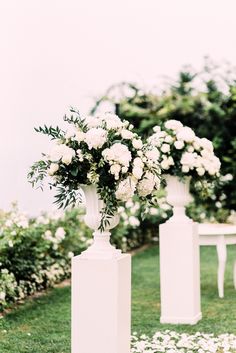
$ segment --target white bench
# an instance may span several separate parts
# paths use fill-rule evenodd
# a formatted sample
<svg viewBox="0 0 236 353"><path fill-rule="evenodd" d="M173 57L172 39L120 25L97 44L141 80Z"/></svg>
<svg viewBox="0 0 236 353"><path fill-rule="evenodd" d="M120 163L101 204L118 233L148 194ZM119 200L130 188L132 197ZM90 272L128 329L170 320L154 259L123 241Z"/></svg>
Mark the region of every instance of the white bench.
<svg viewBox="0 0 236 353"><path fill-rule="evenodd" d="M218 258L218 289L219 297L222 298L224 297L224 280L225 266L227 258L227 245L236 244L236 225L222 224L206 224L202 223L204 224L199 224L199 244L205 246L212 245L216 246L217 250ZM234 286L236 290L236 260L234 263Z"/></svg>

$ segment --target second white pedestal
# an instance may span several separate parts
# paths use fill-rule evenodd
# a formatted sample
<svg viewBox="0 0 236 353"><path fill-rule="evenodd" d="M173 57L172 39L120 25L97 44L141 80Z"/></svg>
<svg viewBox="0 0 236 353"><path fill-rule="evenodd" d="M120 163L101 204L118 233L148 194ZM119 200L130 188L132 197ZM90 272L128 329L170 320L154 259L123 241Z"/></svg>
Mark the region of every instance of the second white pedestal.
<svg viewBox="0 0 236 353"><path fill-rule="evenodd" d="M196 324L202 317L200 305L200 275L199 252L199 245L197 228L197 224L187 218L178 221L170 220L160 226L160 272L161 294L161 323L180 324Z"/></svg>
<svg viewBox="0 0 236 353"><path fill-rule="evenodd" d="M131 314L131 255L122 255L112 259L87 259L77 255L72 261L72 353L130 353L130 336Z"/></svg>

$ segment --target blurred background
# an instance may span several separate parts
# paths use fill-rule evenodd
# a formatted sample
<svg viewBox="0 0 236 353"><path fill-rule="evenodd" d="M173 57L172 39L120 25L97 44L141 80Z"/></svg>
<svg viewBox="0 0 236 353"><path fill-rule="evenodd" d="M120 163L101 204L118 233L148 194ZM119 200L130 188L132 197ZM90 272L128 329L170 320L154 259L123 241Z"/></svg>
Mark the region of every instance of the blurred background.
<svg viewBox="0 0 236 353"><path fill-rule="evenodd" d="M10 1L0 3L0 43L1 48L0 83L1 120L0 139L0 208L7 209L12 201L18 200L20 208L35 216L41 210L52 209L53 193L34 191L27 182L27 173L30 165L39 158L42 151L47 152L49 148L47 138L34 132L34 127L45 124L61 125L63 116L71 106L77 107L83 114L92 111L107 109L116 110L120 115L132 120L136 128L144 134L148 134L153 125L164 119L172 118L179 119L196 130L199 135L213 139L216 152L223 162L224 185L204 204L218 211L218 219L224 221L235 207L236 198L234 185L235 165L234 158L236 146L235 133L236 98L235 83L236 73L234 66L236 60L235 41L235 15L236 5L234 0L214 0L191 2L187 0L171 1L150 0L146 1L122 0L118 2L105 0L95 1L60 0Z"/></svg>

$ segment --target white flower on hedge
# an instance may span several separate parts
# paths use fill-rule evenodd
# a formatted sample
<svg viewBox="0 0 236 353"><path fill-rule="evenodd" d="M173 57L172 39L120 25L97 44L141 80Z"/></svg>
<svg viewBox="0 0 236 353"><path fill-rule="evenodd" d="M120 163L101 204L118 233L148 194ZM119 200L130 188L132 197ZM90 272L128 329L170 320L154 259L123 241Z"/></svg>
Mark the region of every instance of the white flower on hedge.
<svg viewBox="0 0 236 353"><path fill-rule="evenodd" d="M60 166L56 163L51 163L51 164L48 170L48 175L52 176L58 171L59 167Z"/></svg>
<svg viewBox="0 0 236 353"><path fill-rule="evenodd" d="M115 176L115 179L118 180L119 178L119 174L121 170L121 166L118 164L113 164L110 168L110 173Z"/></svg>
<svg viewBox="0 0 236 353"><path fill-rule="evenodd" d="M138 218L134 216L130 216L128 220L130 226L134 227L138 227L140 224L140 222Z"/></svg>
<svg viewBox="0 0 236 353"><path fill-rule="evenodd" d="M137 179L141 179L141 178L143 174L143 168L138 166L134 166L132 172L133 176Z"/></svg>
<svg viewBox="0 0 236 353"><path fill-rule="evenodd" d="M73 258L74 257L74 253L70 251L70 253L69 251L67 255L68 257L69 258Z"/></svg>
<svg viewBox="0 0 236 353"><path fill-rule="evenodd" d="M190 128L186 126L183 127L178 130L177 137L178 140L182 140L186 142L190 142L194 141L195 137L195 135L194 131Z"/></svg>
<svg viewBox="0 0 236 353"><path fill-rule="evenodd" d="M141 149L143 146L142 140L140 139L133 139L132 142L133 147L136 149Z"/></svg>
<svg viewBox="0 0 236 353"><path fill-rule="evenodd" d="M82 131L77 131L75 137L77 141L77 142L81 143L80 142L84 141L85 137L85 133Z"/></svg>
<svg viewBox="0 0 236 353"><path fill-rule="evenodd" d="M98 117L98 119L105 122L106 124L107 129L118 129L122 127L123 125L123 123L120 118L116 114L110 113L108 112Z"/></svg>
<svg viewBox="0 0 236 353"><path fill-rule="evenodd" d="M165 143L161 146L161 150L163 153L167 153L170 152L170 145Z"/></svg>
<svg viewBox="0 0 236 353"><path fill-rule="evenodd" d="M121 133L121 137L124 139L132 139L134 135L134 134L133 132L128 130L129 129L122 129L120 135Z"/></svg>
<svg viewBox="0 0 236 353"><path fill-rule="evenodd" d="M131 177L127 177L127 178L119 182L118 187L115 194L117 199L123 201L127 201L133 197L135 191L136 185L136 184L134 181Z"/></svg>
<svg viewBox="0 0 236 353"><path fill-rule="evenodd" d="M89 149L93 149L91 148L97 149L102 147L107 140L107 131L102 128L98 127L99 128L92 128L85 133L85 140L84 140L87 144Z"/></svg>
<svg viewBox="0 0 236 353"><path fill-rule="evenodd" d="M58 227L56 231L55 236L58 241L62 241L65 237L66 232L65 231L63 227Z"/></svg>
<svg viewBox="0 0 236 353"><path fill-rule="evenodd" d="M173 119L171 120L166 121L164 125L167 129L176 130L181 129L179 128L183 127L183 124L179 121Z"/></svg>
<svg viewBox="0 0 236 353"><path fill-rule="evenodd" d="M138 186L137 184L137 189L140 196L145 197L153 192L156 183L156 179L154 174L150 172L146 172L144 175L143 179L139 181Z"/></svg>
<svg viewBox="0 0 236 353"><path fill-rule="evenodd" d="M0 303L2 301L3 302L5 300L6 294L5 292L1 291L0 294Z"/></svg>

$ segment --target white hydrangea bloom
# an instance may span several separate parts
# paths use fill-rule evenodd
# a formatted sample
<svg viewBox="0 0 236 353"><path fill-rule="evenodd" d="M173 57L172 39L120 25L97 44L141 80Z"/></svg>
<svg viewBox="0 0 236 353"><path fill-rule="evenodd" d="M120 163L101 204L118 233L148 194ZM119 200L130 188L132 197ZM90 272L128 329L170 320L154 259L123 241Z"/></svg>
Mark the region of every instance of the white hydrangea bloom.
<svg viewBox="0 0 236 353"><path fill-rule="evenodd" d="M177 134L176 136L178 140L182 140L186 142L193 142L195 138L195 134L193 130L190 128L185 126L179 129Z"/></svg>
<svg viewBox="0 0 236 353"><path fill-rule="evenodd" d="M96 128L92 128L85 133L85 141L90 149L94 148L95 149L101 148L107 140L107 131L102 128L98 127Z"/></svg>
<svg viewBox="0 0 236 353"><path fill-rule="evenodd" d="M173 119L171 120L166 121L164 125L165 127L165 128L173 130L179 130L182 126L183 128L183 124L179 121Z"/></svg>
<svg viewBox="0 0 236 353"><path fill-rule="evenodd" d="M105 149L102 153L102 154L106 161L107 161L111 164L115 163L125 167L129 167L130 161L132 160L132 156L131 153L126 145L123 144L118 142L113 145L108 149Z"/></svg>
<svg viewBox="0 0 236 353"><path fill-rule="evenodd" d="M104 122L106 123L106 127L108 130L113 129L119 129L123 127L123 123L120 118L116 114L110 113L108 112L98 117L99 121Z"/></svg>

